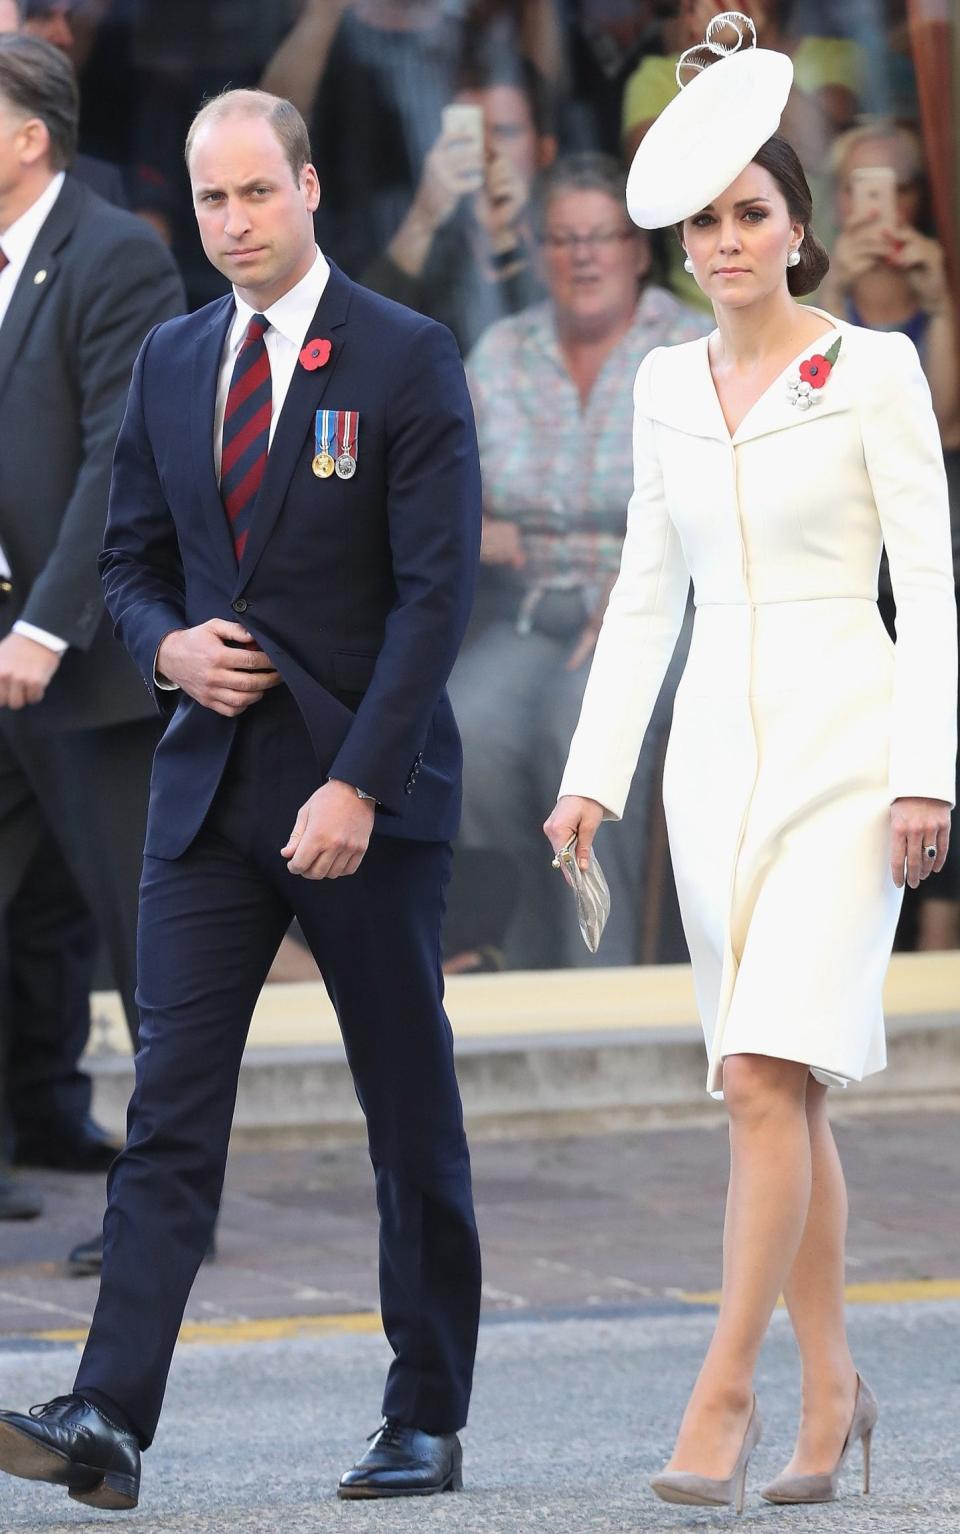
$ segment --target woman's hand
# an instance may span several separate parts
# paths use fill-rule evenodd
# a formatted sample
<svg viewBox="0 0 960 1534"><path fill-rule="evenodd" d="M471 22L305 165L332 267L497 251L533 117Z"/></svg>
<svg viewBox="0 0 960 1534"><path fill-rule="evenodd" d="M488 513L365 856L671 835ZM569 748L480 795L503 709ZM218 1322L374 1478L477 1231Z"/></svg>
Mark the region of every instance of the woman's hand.
<svg viewBox="0 0 960 1534"><path fill-rule="evenodd" d="M951 814L948 803L938 799L902 797L895 800L891 807L891 871L895 885L900 889L906 881L913 890L932 873L939 873L943 868L949 847ZM936 847L936 858L928 857L926 850L931 847Z"/></svg>
<svg viewBox="0 0 960 1534"><path fill-rule="evenodd" d="M579 866L584 871L588 867L593 840L604 816L603 806L593 799L570 795L561 797L543 829L555 853L565 847L573 835L577 836L576 855Z"/></svg>
<svg viewBox="0 0 960 1534"><path fill-rule="evenodd" d="M895 235L882 225L877 214L873 212L864 217L850 221L837 236L830 253L831 261L830 277L844 295L865 274L889 259Z"/></svg>
<svg viewBox="0 0 960 1534"><path fill-rule="evenodd" d="M482 520L481 545L480 557L482 563L508 566L518 570L523 568L526 562L526 557L522 544L521 535L517 524L503 518L484 516Z"/></svg>
<svg viewBox="0 0 960 1534"><path fill-rule="evenodd" d="M918 303L927 313L934 313L945 307L950 301L946 276L944 251L936 240L926 237L910 227L902 227L889 235L891 249L887 257L887 265L903 272Z"/></svg>

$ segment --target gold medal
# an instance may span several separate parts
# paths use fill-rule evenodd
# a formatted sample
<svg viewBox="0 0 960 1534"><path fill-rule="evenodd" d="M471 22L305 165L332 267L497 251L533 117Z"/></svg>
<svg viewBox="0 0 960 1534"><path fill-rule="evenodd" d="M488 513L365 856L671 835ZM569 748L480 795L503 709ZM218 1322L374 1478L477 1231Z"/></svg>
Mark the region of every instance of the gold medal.
<svg viewBox="0 0 960 1534"><path fill-rule="evenodd" d="M322 479L329 478L335 472L335 461L329 453L325 451L317 454L312 461L312 469L315 476Z"/></svg>

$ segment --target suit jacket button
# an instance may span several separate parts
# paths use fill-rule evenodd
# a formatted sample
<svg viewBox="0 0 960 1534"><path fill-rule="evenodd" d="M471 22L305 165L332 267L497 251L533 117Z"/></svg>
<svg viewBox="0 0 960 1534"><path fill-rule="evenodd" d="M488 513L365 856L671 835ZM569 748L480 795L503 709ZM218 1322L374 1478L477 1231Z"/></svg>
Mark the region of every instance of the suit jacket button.
<svg viewBox="0 0 960 1534"><path fill-rule="evenodd" d="M245 598L240 597L231 604L235 613L242 614L247 610L248 604Z"/></svg>

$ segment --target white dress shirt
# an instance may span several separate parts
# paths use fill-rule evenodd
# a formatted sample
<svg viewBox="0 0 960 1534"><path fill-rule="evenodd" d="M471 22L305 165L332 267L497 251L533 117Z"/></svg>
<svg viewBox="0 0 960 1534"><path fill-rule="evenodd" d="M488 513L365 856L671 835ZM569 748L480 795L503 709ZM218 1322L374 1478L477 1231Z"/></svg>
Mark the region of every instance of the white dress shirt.
<svg viewBox="0 0 960 1534"><path fill-rule="evenodd" d="M0 328L3 323L17 285L29 260L35 242L58 198L65 179L64 172L54 176L49 185L40 196L0 237L0 247L8 263L0 274ZM13 631L38 642L61 656L68 647L67 643L58 637L27 622L20 620L13 625ZM10 579L12 569L0 544L0 579Z"/></svg>
<svg viewBox="0 0 960 1534"><path fill-rule="evenodd" d="M270 432L270 442L303 346L311 337L308 331L329 277L329 265L318 247L314 262L302 280L262 313L271 326L265 333L265 342L270 363L272 382L272 414ZM232 373L251 318L257 311L250 307L235 290L236 315L227 335L219 376L214 425L214 454L216 473L219 481L224 417Z"/></svg>
<svg viewBox="0 0 960 1534"><path fill-rule="evenodd" d="M314 263L302 280L262 313L270 324L264 338L270 363L272 384L272 407L270 443L304 343L312 338L308 331L329 277L329 264L317 247ZM258 312L242 299L234 287L236 315L228 331L220 367L215 409L213 450L216 474L219 482L222 448L222 434L228 392L236 360L252 316ZM154 678L156 685L163 690L176 690L176 685L165 680L155 667Z"/></svg>

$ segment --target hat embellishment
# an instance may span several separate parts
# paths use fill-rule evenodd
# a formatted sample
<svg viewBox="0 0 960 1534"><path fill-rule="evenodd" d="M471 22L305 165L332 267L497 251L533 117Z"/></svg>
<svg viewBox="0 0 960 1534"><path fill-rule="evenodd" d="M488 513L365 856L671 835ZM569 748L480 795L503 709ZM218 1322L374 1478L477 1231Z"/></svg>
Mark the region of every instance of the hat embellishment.
<svg viewBox="0 0 960 1534"><path fill-rule="evenodd" d="M755 24L750 17L738 11L727 11L714 16L709 23L706 30L705 41L685 50L680 56L676 64L675 75L678 88L682 88L690 82L682 78L682 71L686 69L701 72L718 59L735 53L743 47L748 32L750 36L750 46L757 47L757 34ZM716 40L726 29L736 33L737 42L727 44Z"/></svg>

